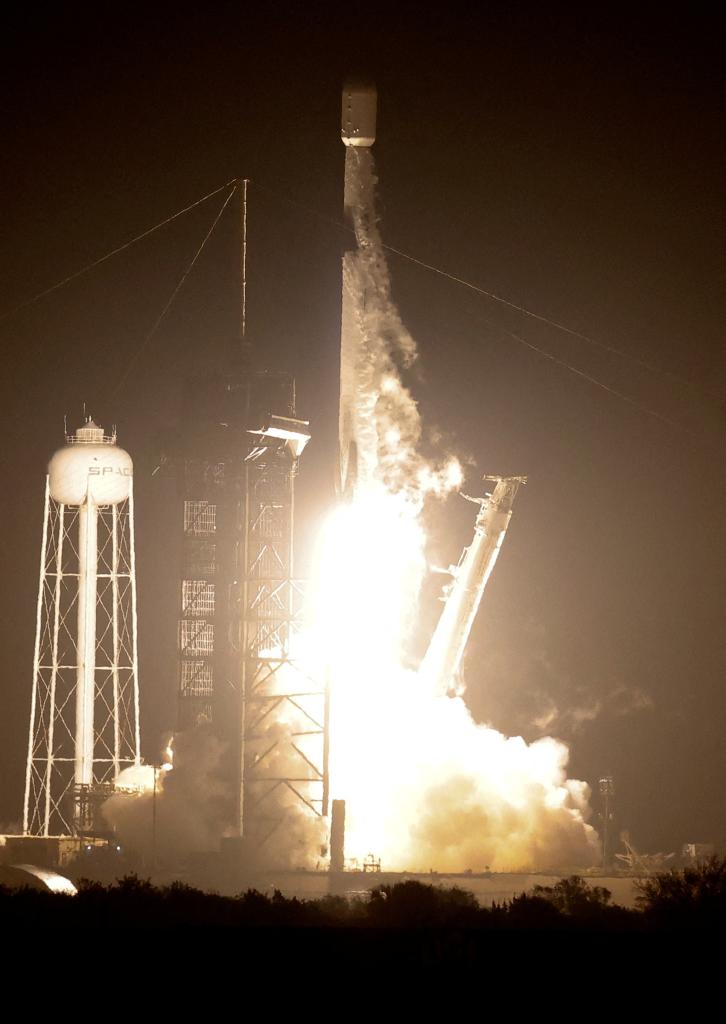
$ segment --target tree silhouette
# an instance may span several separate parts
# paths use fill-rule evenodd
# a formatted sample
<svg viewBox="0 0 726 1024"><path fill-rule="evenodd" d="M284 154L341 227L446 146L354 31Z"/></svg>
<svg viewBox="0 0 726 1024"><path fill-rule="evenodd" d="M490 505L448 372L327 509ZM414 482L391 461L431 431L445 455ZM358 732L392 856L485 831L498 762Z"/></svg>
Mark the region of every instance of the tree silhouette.
<svg viewBox="0 0 726 1024"><path fill-rule="evenodd" d="M676 927L712 927L723 922L726 917L726 857L713 856L702 862L680 869L673 869L636 882L638 904L648 918L657 925Z"/></svg>
<svg viewBox="0 0 726 1024"><path fill-rule="evenodd" d="M413 880L409 880L392 885L382 885L372 890L366 907L368 920L375 925L386 927L470 927L481 917L481 910L474 895L457 887L442 889Z"/></svg>
<svg viewBox="0 0 726 1024"><path fill-rule="evenodd" d="M559 881L550 887L536 885L532 891L533 895L541 897L551 903L561 913L571 916L589 916L594 911L599 911L610 906L611 893L608 889L598 886L590 886L579 876L573 875Z"/></svg>

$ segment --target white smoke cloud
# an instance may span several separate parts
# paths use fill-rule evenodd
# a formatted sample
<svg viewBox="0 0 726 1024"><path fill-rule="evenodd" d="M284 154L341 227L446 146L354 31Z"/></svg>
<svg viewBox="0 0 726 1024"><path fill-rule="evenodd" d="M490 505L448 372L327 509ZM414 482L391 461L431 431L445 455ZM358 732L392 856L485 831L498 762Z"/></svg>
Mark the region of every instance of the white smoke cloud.
<svg viewBox="0 0 726 1024"><path fill-rule="evenodd" d="M560 711L552 705L552 721L557 723L558 728L571 734L579 732L587 725L603 716L622 717L641 711L651 710L654 705L652 698L640 688L617 684L600 697L592 697L580 704L574 703Z"/></svg>
<svg viewBox="0 0 726 1024"><path fill-rule="evenodd" d="M232 823L233 805L231 788L225 781L223 766L226 751L225 746L214 734L210 726L202 725L195 729L175 736L174 770L167 771L147 765L128 770L120 781L124 785L141 787L141 792L119 792L110 797L102 806L103 816L125 845L150 858L154 843L159 861L177 862L187 854L218 850L220 838ZM156 795L154 795L154 775L156 775Z"/></svg>
<svg viewBox="0 0 726 1024"><path fill-rule="evenodd" d="M531 619L513 626L509 620L489 617L486 628L469 648L464 674L471 682L469 701L475 718L491 720L500 728L536 736L555 732L564 738L578 735L597 721L646 713L654 707L653 697L642 687L610 675L587 677L580 673L573 674L567 662L553 650L542 622Z"/></svg>
<svg viewBox="0 0 726 1024"><path fill-rule="evenodd" d="M358 448L359 472L364 479L380 481L392 493L404 492L419 510L426 495L432 493L440 496L461 485L462 473L458 460L450 456L434 466L419 453L422 425L417 403L401 378L401 370L409 369L417 358L417 345L403 323L391 295L391 285L375 207L376 174L371 150L363 147L350 147L346 154L346 195L352 199L351 209L358 248L344 263L344 288L353 299L359 343L351 371L355 381L355 435Z"/></svg>
<svg viewBox="0 0 726 1024"><path fill-rule="evenodd" d="M219 853L222 837L235 835L236 810L234 787L228 780L231 776L227 747L215 734L210 724L202 724L189 731L176 734L173 741L174 761L161 766L143 765L126 769L117 780L118 791L103 804L102 814L123 844L141 855L148 864L179 867L190 854ZM245 847L245 868L311 868L319 865L326 837L323 819L305 812L305 805L288 787L281 785L266 797L264 811L266 824L272 831L269 841L258 847L254 842ZM291 758L290 740L301 728L301 719L293 714L277 716L259 735L254 745L259 750L275 747L265 759L265 774L282 777L300 775L300 761ZM245 793L253 801L261 794L251 785ZM296 742L304 747L304 738L296 737ZM298 789L304 793L304 783L298 783ZM279 820L279 825L273 829L274 820Z"/></svg>

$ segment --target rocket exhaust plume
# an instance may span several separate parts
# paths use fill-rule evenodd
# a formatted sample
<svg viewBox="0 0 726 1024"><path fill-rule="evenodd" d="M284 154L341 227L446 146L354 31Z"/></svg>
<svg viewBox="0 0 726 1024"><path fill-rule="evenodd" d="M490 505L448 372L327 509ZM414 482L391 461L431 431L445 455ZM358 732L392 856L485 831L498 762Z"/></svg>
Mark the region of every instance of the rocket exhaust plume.
<svg viewBox="0 0 726 1024"><path fill-rule="evenodd" d="M351 862L375 853L388 869L445 871L539 869L562 864L596 864L599 844L592 826L586 825L588 786L566 778L567 748L554 739L543 739L529 745L473 721L462 695L449 696L466 639L458 635L458 655L444 657L431 645L439 682L435 687L410 668L408 651L426 567L423 509L428 500L444 497L462 484L461 466L451 456L432 464L421 452L422 425L416 403L403 378L416 357L416 347L392 300L389 275L375 211L376 175L371 147L375 137L375 89L347 86L343 96L343 141L345 145L345 206L356 244L343 258L339 464L343 500L323 528L314 592L314 620L310 637L310 655L320 672L324 665L330 677L330 758L331 798L346 800L346 854ZM459 609L459 619L471 625L477 602Z"/></svg>

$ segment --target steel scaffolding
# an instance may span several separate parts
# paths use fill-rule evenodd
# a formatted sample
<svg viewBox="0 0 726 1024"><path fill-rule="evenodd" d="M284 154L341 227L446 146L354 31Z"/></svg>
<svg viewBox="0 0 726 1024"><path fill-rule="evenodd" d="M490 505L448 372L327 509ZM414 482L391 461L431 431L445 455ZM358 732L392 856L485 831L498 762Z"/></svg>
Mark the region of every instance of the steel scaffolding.
<svg viewBox="0 0 726 1024"><path fill-rule="evenodd" d="M292 544L295 476L300 440L283 439L261 430L257 444L245 459L246 505L241 618L242 660L242 743L240 763L241 776L239 818L242 836L254 849L264 846L284 824L291 809L305 806L313 815L328 816L327 743L327 694L324 684L310 675L301 659L300 647L304 592L300 581L294 580Z"/></svg>
<svg viewBox="0 0 726 1024"><path fill-rule="evenodd" d="M309 438L306 422L295 418L294 380L287 374L249 372L236 378L209 378L188 382L185 400L183 451L179 460L183 523L179 634L179 727L186 730L208 721L234 752L237 832L252 857L271 849L275 836L295 814L327 815L327 701L325 684L309 675L300 659L299 640L302 631L303 585L293 574L294 486L300 456Z"/></svg>

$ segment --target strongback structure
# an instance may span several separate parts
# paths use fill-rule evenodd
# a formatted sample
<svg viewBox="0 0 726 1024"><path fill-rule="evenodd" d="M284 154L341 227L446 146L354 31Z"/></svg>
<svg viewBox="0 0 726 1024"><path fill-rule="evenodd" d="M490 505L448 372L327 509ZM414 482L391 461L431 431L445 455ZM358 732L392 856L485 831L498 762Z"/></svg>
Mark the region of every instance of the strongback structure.
<svg viewBox="0 0 726 1024"><path fill-rule="evenodd" d="M512 514L512 507L520 486L526 482L526 477L485 476L483 480L495 483L493 490L482 498L468 498L479 507L472 542L462 553L458 565L448 567L453 581L445 590L445 605L419 670L419 678L434 692L445 693L455 688L471 630L487 583L496 563Z"/></svg>
<svg viewBox="0 0 726 1024"><path fill-rule="evenodd" d="M297 643L302 625L303 587L293 574L294 483L301 454L309 438L307 422L296 418L294 382L290 375L246 369L186 382L180 453L176 459L183 527L179 636L179 729L187 730L208 722L225 741L236 767L229 768L239 797L236 812L238 831L250 856L265 859L275 847L275 836L293 814L327 816L326 688L309 677L299 659Z"/></svg>
<svg viewBox="0 0 726 1024"><path fill-rule="evenodd" d="M121 770L140 763L132 461L115 440L89 419L52 457L46 482L28 753L27 757L23 831L28 836L91 835L104 827L96 812L100 802L109 795Z"/></svg>

